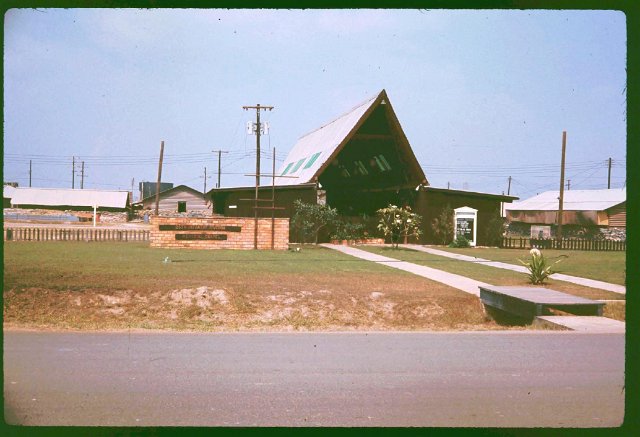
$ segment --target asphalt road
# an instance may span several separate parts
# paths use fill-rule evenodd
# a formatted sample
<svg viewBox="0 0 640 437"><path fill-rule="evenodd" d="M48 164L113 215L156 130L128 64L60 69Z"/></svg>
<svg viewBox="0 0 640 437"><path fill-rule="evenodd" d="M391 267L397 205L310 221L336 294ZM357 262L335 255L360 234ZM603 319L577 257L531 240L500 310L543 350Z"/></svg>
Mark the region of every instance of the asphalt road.
<svg viewBox="0 0 640 437"><path fill-rule="evenodd" d="M613 427L621 425L624 415L624 336L620 334L590 334L563 332L417 333L272 333L196 334L172 333L41 333L4 332L4 382L5 420L12 424L37 425L140 426L377 426L552 427Z"/></svg>

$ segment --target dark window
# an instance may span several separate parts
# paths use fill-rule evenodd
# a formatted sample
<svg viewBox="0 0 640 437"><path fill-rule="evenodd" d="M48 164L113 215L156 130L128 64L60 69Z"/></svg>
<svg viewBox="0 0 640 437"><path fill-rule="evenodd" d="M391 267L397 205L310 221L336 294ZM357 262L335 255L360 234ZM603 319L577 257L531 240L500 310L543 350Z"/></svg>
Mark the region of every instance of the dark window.
<svg viewBox="0 0 640 437"><path fill-rule="evenodd" d="M185 201L178 201L178 213L188 212L187 211L187 202Z"/></svg>

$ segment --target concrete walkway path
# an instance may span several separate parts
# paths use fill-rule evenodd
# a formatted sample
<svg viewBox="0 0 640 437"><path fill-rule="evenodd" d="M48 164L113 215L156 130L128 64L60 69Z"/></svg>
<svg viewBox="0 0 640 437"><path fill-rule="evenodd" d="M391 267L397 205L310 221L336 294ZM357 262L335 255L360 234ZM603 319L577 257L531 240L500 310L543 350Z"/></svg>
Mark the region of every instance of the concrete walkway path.
<svg viewBox="0 0 640 437"><path fill-rule="evenodd" d="M528 273L526 267L470 256L458 254L413 244L408 244L399 246L431 254L450 258L463 261L474 262L493 267L510 270L522 273ZM580 285L593 288L601 289L621 294L626 294L626 290L625 286L584 278L559 273L553 274L553 279L561 281L569 282Z"/></svg>
<svg viewBox="0 0 640 437"><path fill-rule="evenodd" d="M536 323L543 325L558 326L578 332L599 333L625 333L625 323L617 320L599 316L538 316Z"/></svg>
<svg viewBox="0 0 640 437"><path fill-rule="evenodd" d="M479 297L479 287L491 285L459 275L371 253L354 247L330 244L320 244L325 248L336 250L345 254L401 270L444 284ZM576 316L539 316L539 323L558 326L574 331L593 333L625 333L625 323L604 317ZM401 245L404 247L466 261L485 262L499 268L506 268L510 270L521 271L519 266L515 266L463 255L459 255L415 245ZM584 280L591 282L600 283L600 281ZM582 278L568 276L582 281ZM614 285L606 283L601 284Z"/></svg>
<svg viewBox="0 0 640 437"><path fill-rule="evenodd" d="M321 246L334 250L359 258L415 274L434 281L439 282L452 287L474 295L479 297L479 286L490 286L488 284L459 275L446 272L428 267L415 264L375 254L349 246L336 245L332 244L323 244Z"/></svg>

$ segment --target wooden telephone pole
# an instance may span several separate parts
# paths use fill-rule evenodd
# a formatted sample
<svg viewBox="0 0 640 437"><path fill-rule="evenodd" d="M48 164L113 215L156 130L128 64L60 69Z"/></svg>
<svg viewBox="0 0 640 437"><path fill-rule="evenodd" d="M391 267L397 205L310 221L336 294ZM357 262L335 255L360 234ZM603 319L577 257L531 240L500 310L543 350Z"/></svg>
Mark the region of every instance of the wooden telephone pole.
<svg viewBox="0 0 640 437"><path fill-rule="evenodd" d="M563 212L564 186L565 159L566 145L566 131L563 131L562 142L561 170L559 199L558 220L557 218L558 224L557 235L558 249L560 249L562 238Z"/></svg>
<svg viewBox="0 0 640 437"><path fill-rule="evenodd" d="M160 151L159 162L157 182L156 190L155 207L155 215L158 216L159 214L159 199L161 179L162 167L163 157L164 145L164 141L161 141L161 146Z"/></svg>
<svg viewBox="0 0 640 437"><path fill-rule="evenodd" d="M218 166L217 181L216 188L221 188L221 154L224 153L228 153L228 151L220 150L213 150L213 152L217 152L218 156Z"/></svg>
<svg viewBox="0 0 640 437"><path fill-rule="evenodd" d="M260 121L260 110L272 110L274 106L262 106L259 103L255 106L243 106L243 110L256 109L256 123L255 127L256 135L256 175L254 209L254 249L258 249L258 191L260 183L260 132L261 128Z"/></svg>

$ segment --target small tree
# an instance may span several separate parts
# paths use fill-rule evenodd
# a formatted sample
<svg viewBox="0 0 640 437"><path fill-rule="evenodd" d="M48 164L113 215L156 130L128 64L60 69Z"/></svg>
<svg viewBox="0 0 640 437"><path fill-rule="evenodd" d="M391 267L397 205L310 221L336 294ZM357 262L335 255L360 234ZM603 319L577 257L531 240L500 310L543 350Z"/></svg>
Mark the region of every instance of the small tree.
<svg viewBox="0 0 640 437"><path fill-rule="evenodd" d="M446 245L453 241L454 235L454 211L448 204L442 211L440 215L433 220L431 226L435 237L441 244Z"/></svg>
<svg viewBox="0 0 640 437"><path fill-rule="evenodd" d="M301 235L303 244L307 242L307 237L312 237L315 245L318 243L318 237L320 230L334 222L338 216L337 209L329 207L328 205L313 204L309 204L297 199L294 203L295 212L292 218L292 225L298 230Z"/></svg>
<svg viewBox="0 0 640 437"><path fill-rule="evenodd" d="M419 237L422 233L420 228L422 217L412 212L410 207L398 207L390 204L387 208L383 208L377 211L379 218L379 222L377 228L383 233L385 237L389 237L394 248L397 248L401 238L406 241L408 237Z"/></svg>
<svg viewBox="0 0 640 437"><path fill-rule="evenodd" d="M487 224L486 231L486 241L489 246L501 246L504 235L506 231L507 225L505 219L498 214L495 214L493 218L491 218Z"/></svg>

